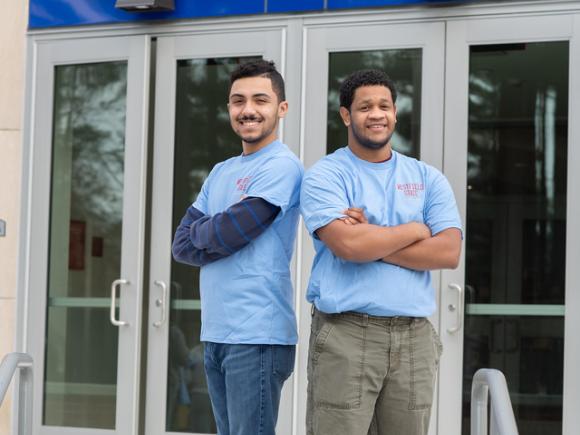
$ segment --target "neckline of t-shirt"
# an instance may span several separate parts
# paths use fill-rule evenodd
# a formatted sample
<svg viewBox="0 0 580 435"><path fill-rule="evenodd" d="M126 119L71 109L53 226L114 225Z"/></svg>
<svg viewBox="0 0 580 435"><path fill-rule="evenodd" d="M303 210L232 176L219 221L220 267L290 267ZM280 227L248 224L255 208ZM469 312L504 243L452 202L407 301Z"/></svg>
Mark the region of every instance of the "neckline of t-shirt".
<svg viewBox="0 0 580 435"><path fill-rule="evenodd" d="M353 160L358 164L367 168L378 171L383 171L391 169L395 163L397 152L391 149L391 157L389 160L381 162L370 162L366 160L360 158L353 153L351 149L347 145L346 151Z"/></svg>
<svg viewBox="0 0 580 435"><path fill-rule="evenodd" d="M253 160L258 157L269 153L274 151L282 143L277 139L272 142L259 150L251 154L247 155L241 154L240 157L242 162L248 162Z"/></svg>

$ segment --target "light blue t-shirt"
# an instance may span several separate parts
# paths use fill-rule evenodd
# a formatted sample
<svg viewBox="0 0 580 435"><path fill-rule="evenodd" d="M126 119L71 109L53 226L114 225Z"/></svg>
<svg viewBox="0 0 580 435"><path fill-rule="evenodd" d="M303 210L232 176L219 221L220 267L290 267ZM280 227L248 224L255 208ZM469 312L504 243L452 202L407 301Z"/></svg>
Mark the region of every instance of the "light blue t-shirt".
<svg viewBox="0 0 580 435"><path fill-rule="evenodd" d="M391 159L381 163L373 163L357 158L347 146L318 161L304 176L301 192L301 211L307 228L313 236L316 253L307 292L307 299L323 312L330 313L353 311L380 316L400 316L423 317L431 315L436 308L434 291L429 271L417 271L378 261L363 263L350 262L336 256L315 236L315 231L338 218L344 217L343 210L352 207L362 207L369 223L384 226L393 226L414 221L424 223L430 228L433 235L452 227L461 229L461 222L452 190L446 178L436 169L424 163L393 151Z"/></svg>
<svg viewBox="0 0 580 435"><path fill-rule="evenodd" d="M259 197L281 208L280 213L266 231L242 249L230 256L201 267L200 280L202 329L201 327L201 341L235 344L295 344L297 340L296 322L293 306L293 293L289 265L292 256L299 214L299 194L304 166L282 142L275 141L253 154L231 158L215 166L204 183L198 197L193 206L205 214L212 215L223 211L245 197Z"/></svg>

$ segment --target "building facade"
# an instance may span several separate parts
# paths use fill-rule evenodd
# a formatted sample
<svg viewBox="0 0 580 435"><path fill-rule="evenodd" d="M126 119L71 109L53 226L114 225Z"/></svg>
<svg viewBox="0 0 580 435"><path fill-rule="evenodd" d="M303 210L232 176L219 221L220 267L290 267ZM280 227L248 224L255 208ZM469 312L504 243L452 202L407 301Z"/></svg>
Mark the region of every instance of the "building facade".
<svg viewBox="0 0 580 435"><path fill-rule="evenodd" d="M34 434L128 434L215 433L201 361L198 270L172 262L170 248L173 231L214 163L240 152L239 140L230 132L226 104L229 72L242 61L261 57L274 60L285 77L290 108L280 135L307 167L347 142L338 115L338 87L341 80L356 68L382 68L394 79L399 90L397 131L393 139L395 149L419 158L444 171L454 190L465 226L464 246L459 269L433 273L439 309L432 318L444 344L430 434L468 434L471 378L479 367L496 367L506 374L520 434L574 434L580 424L580 373L580 341L573 336L580 323L574 312L580 309L580 231L575 224L580 209L580 125L580 5L574 1L482 1L223 0L204 3L175 0L175 11L129 12L115 8L115 1L65 0L29 0L22 146L21 193L10 191L8 197L20 206L20 216L6 219L8 229L19 226L17 280L13 323L14 349L30 353L35 360ZM284 389L277 432L285 435L304 434L307 351L311 309L303 297L314 252L306 229L300 228L293 265L300 338L295 373Z"/></svg>
<svg viewBox="0 0 580 435"><path fill-rule="evenodd" d="M0 359L15 349L17 285L17 264L20 218L20 203L22 134L23 128L26 38L27 13L28 3L17 0L8 0L2 4L4 9L0 21ZM10 433L10 427L12 402L10 394L0 407L0 434Z"/></svg>

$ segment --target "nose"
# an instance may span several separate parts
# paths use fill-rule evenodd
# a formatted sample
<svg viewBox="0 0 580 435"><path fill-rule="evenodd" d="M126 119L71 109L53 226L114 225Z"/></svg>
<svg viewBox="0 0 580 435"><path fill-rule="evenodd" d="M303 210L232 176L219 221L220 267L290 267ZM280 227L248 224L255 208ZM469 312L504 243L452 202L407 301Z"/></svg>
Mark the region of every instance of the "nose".
<svg viewBox="0 0 580 435"><path fill-rule="evenodd" d="M379 120L384 118L384 114L382 110L379 109L381 108L375 107L373 108L371 108L371 109L368 116L370 117L368 118L375 120Z"/></svg>
<svg viewBox="0 0 580 435"><path fill-rule="evenodd" d="M244 116L254 115L256 112L255 108L252 102L250 101L249 101L245 103L241 111L241 115Z"/></svg>

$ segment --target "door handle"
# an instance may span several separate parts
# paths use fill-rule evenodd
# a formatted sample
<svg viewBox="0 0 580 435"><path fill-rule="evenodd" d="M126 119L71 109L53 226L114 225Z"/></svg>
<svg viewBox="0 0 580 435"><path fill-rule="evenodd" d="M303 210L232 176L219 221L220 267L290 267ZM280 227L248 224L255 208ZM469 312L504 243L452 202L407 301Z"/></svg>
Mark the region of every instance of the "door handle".
<svg viewBox="0 0 580 435"><path fill-rule="evenodd" d="M116 290L117 286L126 285L130 284L129 280L122 279L118 279L112 282L111 289L111 298L110 315L110 319L111 323L115 326L128 326L130 323L123 321L115 319L116 299Z"/></svg>
<svg viewBox="0 0 580 435"><path fill-rule="evenodd" d="M452 283L448 285L449 289L457 292L457 298L458 302L457 305L453 304L448 304L448 311L456 311L457 315L457 322L455 326L447 329L448 334L453 334L457 332L462 328L463 316L463 290L458 284Z"/></svg>
<svg viewBox="0 0 580 435"><path fill-rule="evenodd" d="M161 299L157 299L155 302L157 307L160 307L161 311L161 320L153 322L153 326L159 328L165 323L166 319L166 310L168 294L168 287L164 281L157 280L153 283L162 289L162 294Z"/></svg>

